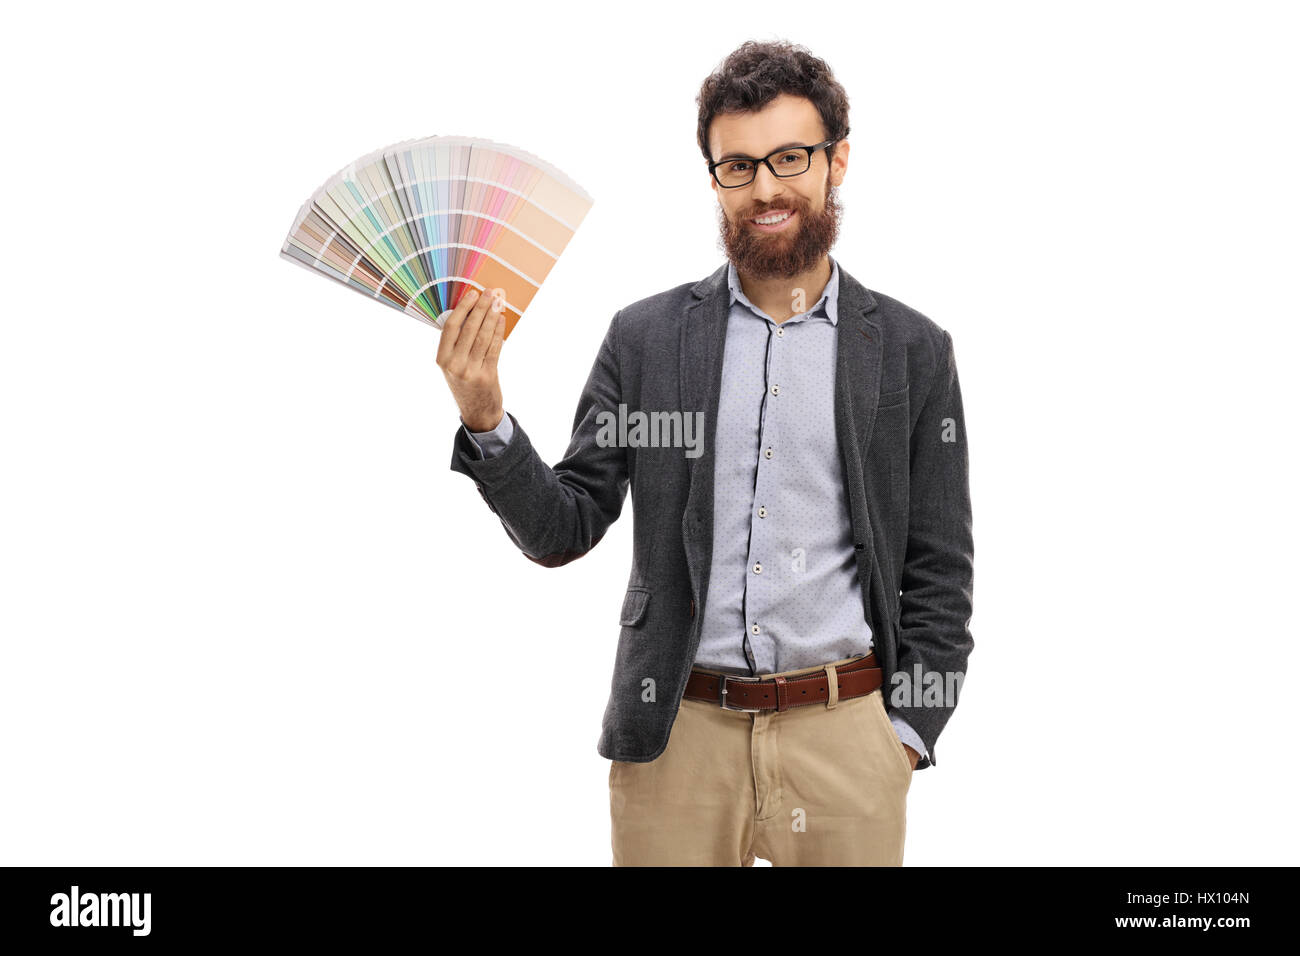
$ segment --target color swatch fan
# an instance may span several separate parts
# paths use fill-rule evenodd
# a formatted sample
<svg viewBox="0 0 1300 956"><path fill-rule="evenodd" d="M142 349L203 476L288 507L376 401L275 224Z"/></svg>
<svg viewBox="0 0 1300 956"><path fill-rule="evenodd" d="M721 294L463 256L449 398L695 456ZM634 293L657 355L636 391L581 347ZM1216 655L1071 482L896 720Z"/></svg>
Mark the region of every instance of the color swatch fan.
<svg viewBox="0 0 1300 956"><path fill-rule="evenodd" d="M281 255L438 328L466 290L503 288L507 338L592 205L592 198L561 171L523 150L488 140L446 136L406 141L357 159L329 179L302 207L282 248Z"/></svg>

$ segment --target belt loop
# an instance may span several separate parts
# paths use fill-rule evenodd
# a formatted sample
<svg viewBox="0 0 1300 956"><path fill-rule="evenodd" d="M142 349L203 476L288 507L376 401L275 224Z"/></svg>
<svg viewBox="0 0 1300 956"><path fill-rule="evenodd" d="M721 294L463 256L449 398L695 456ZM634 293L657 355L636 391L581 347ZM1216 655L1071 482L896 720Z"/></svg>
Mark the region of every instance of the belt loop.
<svg viewBox="0 0 1300 956"><path fill-rule="evenodd" d="M838 686L838 679L835 665L831 664L827 664L824 669L827 675L828 683L828 700L826 705L827 709L833 709L837 706L839 697Z"/></svg>
<svg viewBox="0 0 1300 956"><path fill-rule="evenodd" d="M787 685L786 678L778 675L773 677L777 700L777 713L782 712L788 708Z"/></svg>

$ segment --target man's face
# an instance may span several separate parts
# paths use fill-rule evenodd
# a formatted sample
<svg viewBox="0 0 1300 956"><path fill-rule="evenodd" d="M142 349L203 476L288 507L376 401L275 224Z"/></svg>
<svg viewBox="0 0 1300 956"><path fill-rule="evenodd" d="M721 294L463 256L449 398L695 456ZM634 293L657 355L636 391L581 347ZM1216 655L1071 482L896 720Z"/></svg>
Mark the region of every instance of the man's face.
<svg viewBox="0 0 1300 956"><path fill-rule="evenodd" d="M809 171L794 177L775 177L765 164L759 163L752 184L735 188L721 188L710 175L710 182L719 201L720 245L739 271L761 279L792 278L813 268L824 259L836 240L841 212L835 189L843 180L847 164L848 140L837 143L835 160L828 164L825 149L814 152ZM827 138L821 118L811 100L784 94L757 112L718 115L709 130L710 151L716 161L726 158L758 159L787 145L813 145ZM788 212L786 220L768 226L753 221Z"/></svg>

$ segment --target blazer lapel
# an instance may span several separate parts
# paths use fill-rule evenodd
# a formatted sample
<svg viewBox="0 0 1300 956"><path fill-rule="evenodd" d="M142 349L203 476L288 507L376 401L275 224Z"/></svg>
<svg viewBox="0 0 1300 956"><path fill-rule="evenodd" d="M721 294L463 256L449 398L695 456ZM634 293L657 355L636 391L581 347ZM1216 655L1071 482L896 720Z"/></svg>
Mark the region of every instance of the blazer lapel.
<svg viewBox="0 0 1300 956"><path fill-rule="evenodd" d="M701 567L706 575L712 551L714 456L722 368L730 297L727 283L728 265L724 264L692 288L693 301L687 305L680 319L679 342L680 407L685 415L703 410L706 433L702 453L696 458L687 459L689 481L682 530L691 576Z"/></svg>
<svg viewBox="0 0 1300 956"><path fill-rule="evenodd" d="M870 292L853 278L840 263L840 283L838 304L835 414L841 454L847 465L856 460L859 464L870 440L879 400L883 346L881 328L869 316L878 304ZM860 470L855 480L861 480Z"/></svg>

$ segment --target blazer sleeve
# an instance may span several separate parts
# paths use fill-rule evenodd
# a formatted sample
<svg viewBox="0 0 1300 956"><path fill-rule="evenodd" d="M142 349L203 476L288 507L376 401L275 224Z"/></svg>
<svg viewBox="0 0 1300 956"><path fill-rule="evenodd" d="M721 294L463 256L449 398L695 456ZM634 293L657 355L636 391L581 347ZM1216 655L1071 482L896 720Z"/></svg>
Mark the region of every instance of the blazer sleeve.
<svg viewBox="0 0 1300 956"><path fill-rule="evenodd" d="M454 439L451 470L471 476L481 497L500 520L509 538L528 559L546 567L558 567L577 559L593 549L620 514L629 488L626 448L596 443L604 412L616 416L621 393L618 359L617 327L621 310L611 322L579 399L573 422L571 439L563 458L552 467L541 459L517 418L507 411L511 426L509 442L496 455L481 459L463 422Z"/></svg>
<svg viewBox="0 0 1300 956"><path fill-rule="evenodd" d="M928 752L918 763L918 770L934 763L935 741L952 714L974 642L968 626L973 610L973 534L968 478L968 448L961 393L951 337L945 330L937 350L934 376L911 435L908 539L901 580L898 670L906 675L907 704L890 707L890 713L903 717L920 736ZM922 684L913 688L919 669Z"/></svg>
<svg viewBox="0 0 1300 956"><path fill-rule="evenodd" d="M502 419L495 428L485 432L467 431L474 449L478 452L478 457L483 458L493 457L499 454L508 444L512 434L513 428L510 417L503 412Z"/></svg>

